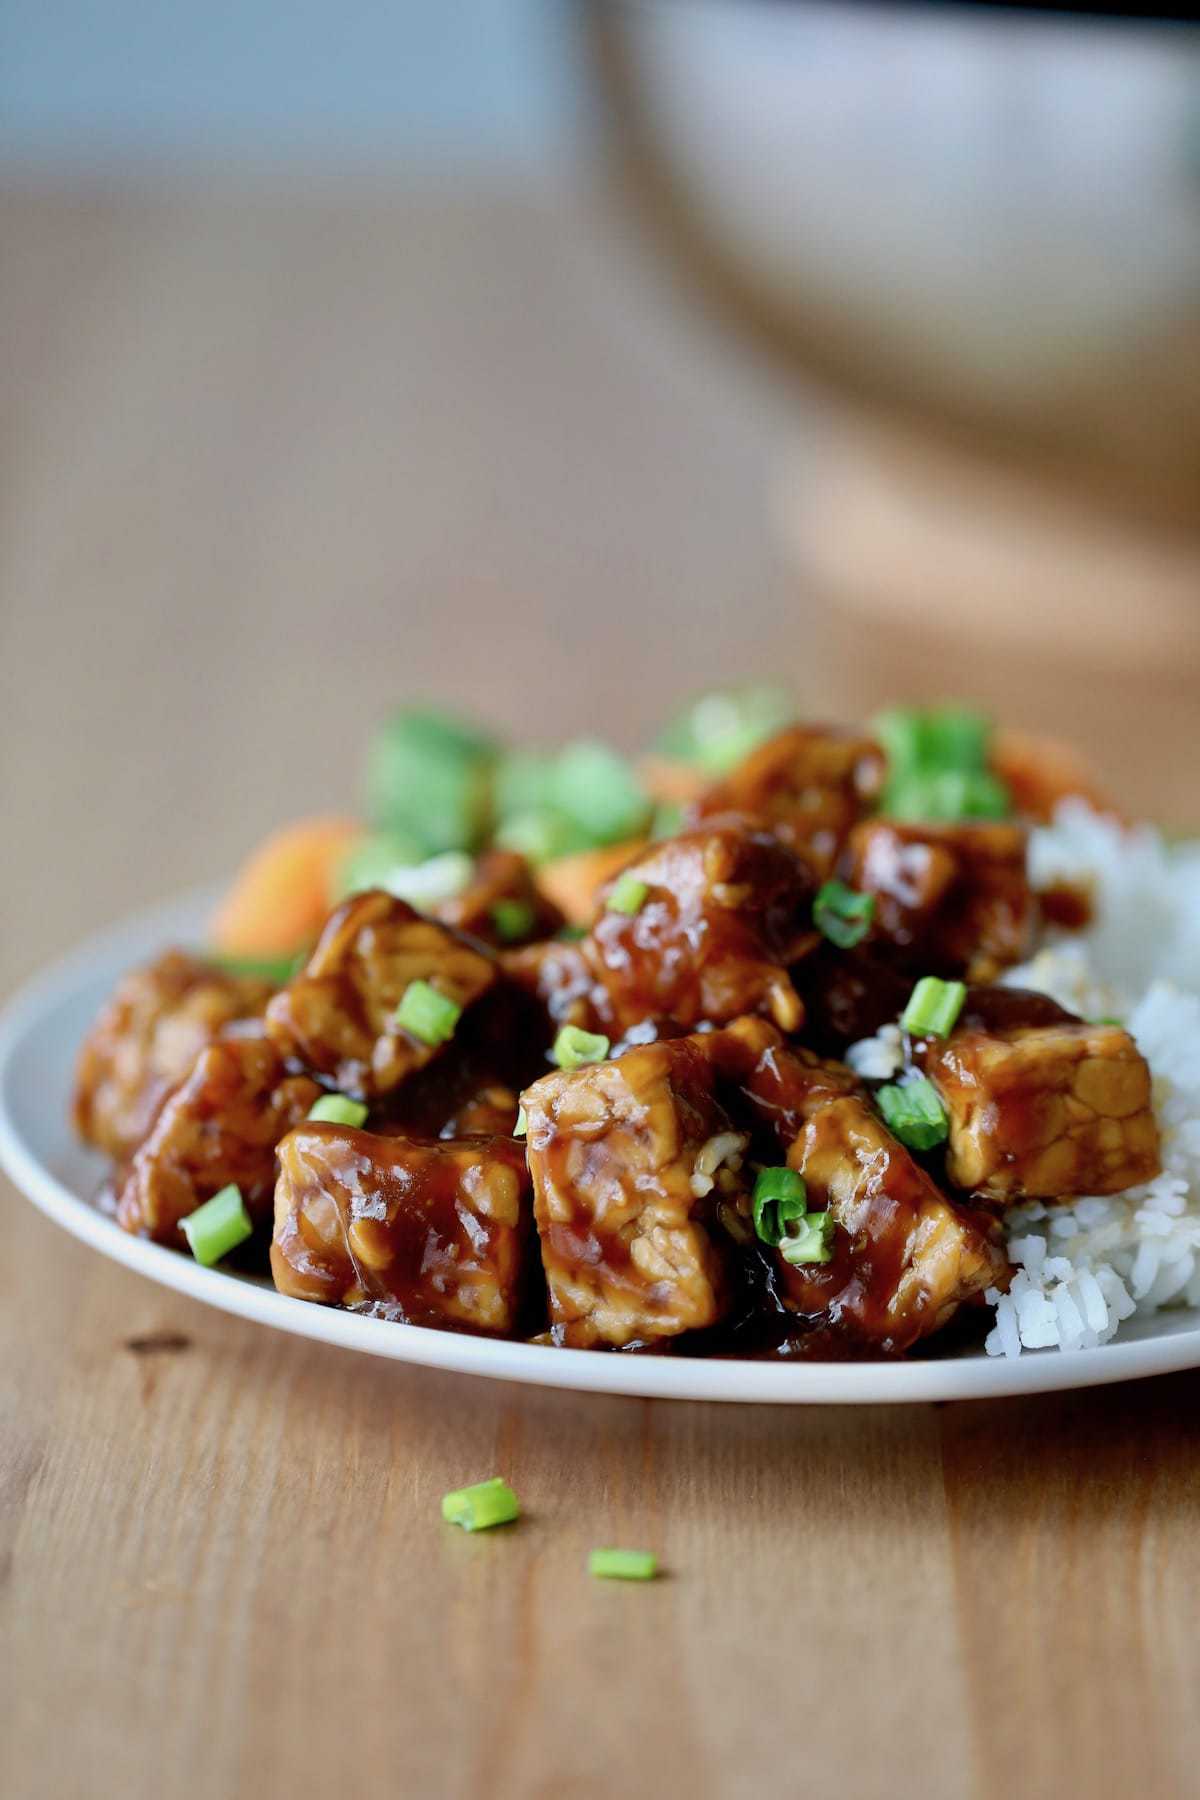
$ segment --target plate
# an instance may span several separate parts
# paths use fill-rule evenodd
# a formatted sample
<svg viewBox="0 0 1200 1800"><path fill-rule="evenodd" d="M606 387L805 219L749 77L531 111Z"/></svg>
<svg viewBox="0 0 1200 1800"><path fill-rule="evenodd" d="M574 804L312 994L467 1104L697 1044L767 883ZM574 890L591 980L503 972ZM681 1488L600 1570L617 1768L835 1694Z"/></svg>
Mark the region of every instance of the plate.
<svg viewBox="0 0 1200 1800"><path fill-rule="evenodd" d="M87 1245L164 1287L260 1324L357 1352L464 1374L606 1394L741 1403L908 1403L1028 1394L1102 1384L1200 1366L1200 1316L1194 1308L1135 1321L1117 1342L1084 1352L1025 1352L1018 1359L988 1358L982 1351L919 1362L783 1363L622 1355L484 1340L340 1312L280 1295L262 1279L203 1268L183 1255L125 1234L90 1203L107 1165L75 1142L66 1116L76 1053L86 1030L122 971L173 943L200 943L214 896L206 892L141 915L93 940L20 991L0 1016L0 1166L41 1211Z"/></svg>

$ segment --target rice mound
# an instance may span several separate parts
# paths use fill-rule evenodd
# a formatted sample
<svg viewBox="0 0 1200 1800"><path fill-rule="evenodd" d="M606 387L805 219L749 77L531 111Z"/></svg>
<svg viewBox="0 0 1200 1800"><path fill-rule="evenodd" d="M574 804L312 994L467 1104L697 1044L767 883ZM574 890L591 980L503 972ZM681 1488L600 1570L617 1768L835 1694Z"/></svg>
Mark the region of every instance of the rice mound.
<svg viewBox="0 0 1200 1800"><path fill-rule="evenodd" d="M987 1354L1014 1357L1029 1349L1087 1350L1111 1340L1124 1320L1175 1305L1200 1306L1200 842L1170 846L1149 826L1130 831L1074 799L1060 805L1052 825L1033 829L1030 844L1030 878L1038 889L1066 880L1089 888L1094 916L1086 932L1060 934L1027 963L1005 974L1008 985L1038 989L1084 1017L1118 1015L1136 1040L1152 1072L1154 1103L1162 1134L1163 1172L1152 1181L1114 1196L1077 1198L1065 1205L1028 1202L1010 1209L1005 1218L1008 1251L1015 1270L1009 1293L986 1291L996 1322L985 1343ZM887 1077L900 1049L893 1027L851 1048L847 1058L862 1074Z"/></svg>

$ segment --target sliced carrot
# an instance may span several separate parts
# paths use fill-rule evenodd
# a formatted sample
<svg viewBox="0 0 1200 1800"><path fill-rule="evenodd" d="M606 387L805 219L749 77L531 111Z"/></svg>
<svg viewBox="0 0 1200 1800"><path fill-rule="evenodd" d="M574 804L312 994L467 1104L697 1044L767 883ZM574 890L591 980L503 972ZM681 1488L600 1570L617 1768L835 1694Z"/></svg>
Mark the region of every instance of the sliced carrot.
<svg viewBox="0 0 1200 1800"><path fill-rule="evenodd" d="M215 950L230 956L269 957L286 956L304 949L316 936L332 904L332 888L336 870L354 842L364 834L362 825L346 818L318 817L296 822L273 833L245 862L212 921L210 936Z"/></svg>
<svg viewBox="0 0 1200 1800"><path fill-rule="evenodd" d="M1079 796L1101 812L1118 813L1109 795L1104 792L1089 762L1074 746L1062 740L1000 727L993 735L990 754L991 768L1006 782L1018 811L1040 821L1050 820L1060 799Z"/></svg>
<svg viewBox="0 0 1200 1800"><path fill-rule="evenodd" d="M537 885L559 908L571 924L589 926L595 915L597 890L640 852L645 840L635 839L553 859L537 869Z"/></svg>

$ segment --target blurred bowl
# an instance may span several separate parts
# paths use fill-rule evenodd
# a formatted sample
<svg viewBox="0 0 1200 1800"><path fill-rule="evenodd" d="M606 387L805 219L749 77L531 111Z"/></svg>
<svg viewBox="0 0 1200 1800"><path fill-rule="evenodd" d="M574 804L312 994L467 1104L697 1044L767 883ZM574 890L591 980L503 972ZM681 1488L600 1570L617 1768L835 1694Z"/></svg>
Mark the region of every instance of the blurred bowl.
<svg viewBox="0 0 1200 1800"><path fill-rule="evenodd" d="M766 0L644 0L639 5L592 0L587 37L619 160L655 232L715 302L799 372L822 378L841 395L989 457L1142 516L1194 528L1200 520L1200 30L1008 9L770 3Z"/></svg>

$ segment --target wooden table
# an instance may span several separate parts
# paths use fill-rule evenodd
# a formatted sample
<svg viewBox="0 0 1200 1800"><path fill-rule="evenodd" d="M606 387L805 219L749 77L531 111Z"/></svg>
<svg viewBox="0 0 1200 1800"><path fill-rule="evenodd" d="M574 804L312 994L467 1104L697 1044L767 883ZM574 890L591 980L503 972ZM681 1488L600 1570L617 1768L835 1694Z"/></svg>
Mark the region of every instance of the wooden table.
<svg viewBox="0 0 1200 1800"><path fill-rule="evenodd" d="M1199 1751L1197 1376L1020 1402L899 1409L727 1409L545 1394L377 1364L257 1330L159 1291L84 1251L4 1188L0 1326L0 1791L14 1799L328 1794L342 1789L414 1796L814 1795L984 1797L1193 1793ZM107 917L221 872L275 818L348 800L368 723L392 697L431 690L550 738L576 722L634 737L659 713L662 689L782 664L797 633L761 532L763 472L782 422L775 396L714 362L702 329L672 320L611 231L511 197L308 196L302 204L198 192L139 197L11 191L2 198L5 526L0 538L0 840L6 845L0 988ZM473 1540L439 1523L441 1492L502 1469L527 1507L518 1528ZM669 1573L649 1588L590 1582L585 1552L606 1542L657 1548Z"/></svg>

